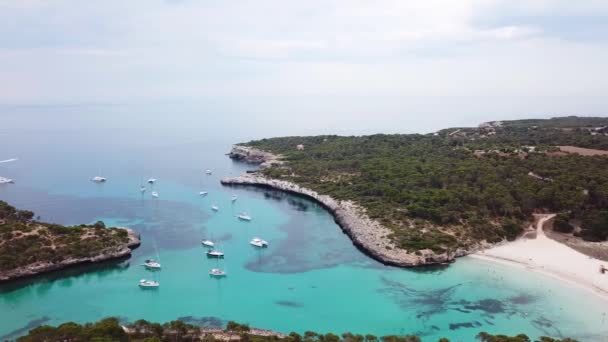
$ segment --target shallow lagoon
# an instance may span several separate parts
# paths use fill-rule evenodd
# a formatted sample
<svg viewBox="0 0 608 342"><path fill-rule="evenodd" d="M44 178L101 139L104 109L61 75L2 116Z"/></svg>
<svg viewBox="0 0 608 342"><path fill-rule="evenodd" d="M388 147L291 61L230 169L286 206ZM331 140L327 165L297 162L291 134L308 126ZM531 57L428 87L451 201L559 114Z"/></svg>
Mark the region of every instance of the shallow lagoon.
<svg viewBox="0 0 608 342"><path fill-rule="evenodd" d="M522 332L531 335L573 336L585 341L601 341L607 336L606 305L590 293L546 277L510 267L464 258L450 266L407 270L384 266L368 258L355 248L334 222L329 213L311 201L278 192L249 188L224 188L219 183L219 177L243 173L248 166L234 163L223 155L238 138L210 139L183 138L130 140L123 131L102 133L114 139L89 139L103 135L97 129L58 131L57 127L32 131L21 129L0 131L0 145L10 147L10 155L0 157L19 157L19 162L3 165L0 174L17 179L17 184L0 187L0 198L22 208L33 210L45 220L66 224L104 220L106 224L132 227L142 234L142 244L128 260L87 267L81 267L0 287L0 340L17 335L38 324L58 324L69 320L84 322L117 315L125 320L144 319L162 321L180 318L200 324L215 325L233 320L283 332L298 331L373 333L378 335L416 333L430 342L444 336L456 341L470 341L480 331L514 334ZM207 259L199 242L207 236L216 240L227 257L222 261ZM153 189L160 193L159 200L138 193L140 183L149 177L159 178ZM164 269L153 274L139 265L149 257L160 258ZM155 278L162 284L158 290L142 290L136 285L140 278ZM208 270L218 264L230 273L226 279L209 279ZM255 249L247 243L255 235L270 241L270 247L262 250ZM87 179L100 172L110 180L102 185L92 183ZM253 217L253 222L241 222L234 216L244 210ZM209 207L216 202L221 210L214 214ZM234 192L240 197L233 205L229 198ZM210 192L205 198L197 195L202 189ZM213 175L207 177L202 170L213 169Z"/></svg>

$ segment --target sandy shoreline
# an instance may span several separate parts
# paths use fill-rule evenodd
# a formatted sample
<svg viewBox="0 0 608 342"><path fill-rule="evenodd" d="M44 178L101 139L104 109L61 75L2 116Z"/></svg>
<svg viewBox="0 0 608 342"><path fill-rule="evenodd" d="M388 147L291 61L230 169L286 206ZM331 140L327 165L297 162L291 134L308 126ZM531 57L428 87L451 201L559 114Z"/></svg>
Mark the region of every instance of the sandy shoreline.
<svg viewBox="0 0 608 342"><path fill-rule="evenodd" d="M523 238L516 241L472 254L470 257L521 268L560 280L587 290L608 301L608 272L602 275L599 271L600 265L608 266L606 262L585 255L567 246L547 237L542 229L543 224L554 215L546 215L538 221L536 229L536 238Z"/></svg>

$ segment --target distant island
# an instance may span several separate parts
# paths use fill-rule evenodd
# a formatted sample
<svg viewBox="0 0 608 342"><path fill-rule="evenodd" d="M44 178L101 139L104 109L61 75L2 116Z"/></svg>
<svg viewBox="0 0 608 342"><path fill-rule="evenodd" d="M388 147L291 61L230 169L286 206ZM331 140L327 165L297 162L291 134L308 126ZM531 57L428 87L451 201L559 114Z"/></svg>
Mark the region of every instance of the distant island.
<svg viewBox="0 0 608 342"><path fill-rule="evenodd" d="M93 225L83 225L71 227L60 225L35 221L33 212L25 210L19 210L0 200L0 282L7 281L57 270L63 269L67 267L81 264L99 262L129 256L132 248L139 246L139 237L134 231L124 228L106 228L103 222L98 222Z"/></svg>
<svg viewBox="0 0 608 342"><path fill-rule="evenodd" d="M217 327L203 327L187 323L180 320L173 321L163 324L155 323L144 320L139 320L131 324L121 325L117 318L107 318L96 322L83 325L72 322L65 323L55 327L46 325L31 329L27 335L17 338L16 342L63 341L109 341L126 342L131 341L150 342L173 341L177 342L188 341L200 341L213 342L217 341L270 342L421 342L421 337L413 335L392 335L379 337L369 334L364 335L348 333L344 333L340 336L330 333L324 334L308 331L301 335L294 332L287 335L271 331L252 328L247 325L231 321L227 323L225 328ZM484 342L528 342L532 341L528 336L521 334L514 336L510 336L480 332L477 336L477 340ZM548 337L541 337L537 342L578 342L570 338L558 339ZM438 342L449 342L448 338L441 338Z"/></svg>
<svg viewBox="0 0 608 342"><path fill-rule="evenodd" d="M260 169L241 176L222 179L222 184L263 186L299 194L315 199L331 211L342 228L363 251L384 263L400 266L413 266L446 262L505 241L511 241L522 235L534 221L533 213L557 213L552 221L555 231L569 236L568 240L599 242L608 239L608 117L572 117L488 122L478 126L446 129L430 134L397 134L393 135L285 137L257 140L235 145L229 155L233 159L261 165Z"/></svg>

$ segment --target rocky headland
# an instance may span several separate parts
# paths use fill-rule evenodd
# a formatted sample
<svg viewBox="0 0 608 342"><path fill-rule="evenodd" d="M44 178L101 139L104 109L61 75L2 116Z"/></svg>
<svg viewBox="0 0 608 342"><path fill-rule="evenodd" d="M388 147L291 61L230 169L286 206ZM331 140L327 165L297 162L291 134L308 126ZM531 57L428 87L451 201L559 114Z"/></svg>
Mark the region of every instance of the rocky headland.
<svg viewBox="0 0 608 342"><path fill-rule="evenodd" d="M67 258L58 262L38 262L30 264L26 266L13 269L0 271L0 282L5 282L59 270L74 266L92 263L97 263L117 259L125 258L130 256L133 249L137 248L140 244L140 235L131 229L127 228L119 228L127 231L128 239L125 243L104 249L98 254L91 256L79 258L73 257Z"/></svg>
<svg viewBox="0 0 608 342"><path fill-rule="evenodd" d="M450 262L457 257L463 256L473 251L461 249L454 251L438 254L429 249L421 250L417 252L410 252L396 246L389 237L393 231L374 220L365 214L365 209L350 201L339 201L327 195L322 195L310 189L305 188L291 182L269 178L257 172L234 177L222 178L221 183L228 186L250 186L263 187L283 191L312 199L324 206L332 215L345 234L349 236L355 246L371 257L385 264L401 267L409 267ZM250 147L236 145L228 155L233 159L249 163L259 164L262 169L272 164L281 163L279 156Z"/></svg>

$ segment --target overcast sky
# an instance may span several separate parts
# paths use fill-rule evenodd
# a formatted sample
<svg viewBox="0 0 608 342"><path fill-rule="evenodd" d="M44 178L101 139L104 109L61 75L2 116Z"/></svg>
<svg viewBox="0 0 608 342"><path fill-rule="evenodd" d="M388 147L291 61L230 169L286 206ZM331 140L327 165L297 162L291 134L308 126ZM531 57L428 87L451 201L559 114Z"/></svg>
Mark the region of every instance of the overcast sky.
<svg viewBox="0 0 608 342"><path fill-rule="evenodd" d="M193 0L0 0L0 105L44 105L49 104L187 102L212 101L237 111L270 117L280 117L288 114L325 121L337 127L346 118L365 126L394 128L396 122L403 131L411 124L416 130L451 125L504 118L537 117L568 114L608 115L608 0L409 0L391 1L259 0L255 1Z"/></svg>

